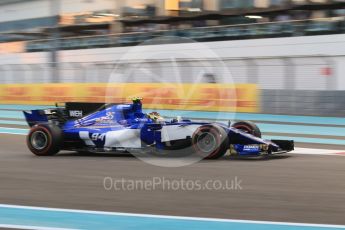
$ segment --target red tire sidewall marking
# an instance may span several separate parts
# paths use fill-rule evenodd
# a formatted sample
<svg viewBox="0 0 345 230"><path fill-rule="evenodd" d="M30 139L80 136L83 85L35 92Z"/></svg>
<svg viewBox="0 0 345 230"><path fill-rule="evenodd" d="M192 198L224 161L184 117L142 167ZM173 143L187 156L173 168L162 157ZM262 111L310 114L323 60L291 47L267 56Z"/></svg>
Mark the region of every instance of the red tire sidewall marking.
<svg viewBox="0 0 345 230"><path fill-rule="evenodd" d="M210 158L218 153L220 149L219 148L220 144L221 146L221 142L220 137L218 132L216 132L216 128L212 127L199 127L195 132L193 136L197 135L200 136L199 133L205 130L206 130L211 133L216 137L217 145L218 146L216 150L208 155L206 156L204 156L200 153L204 152L200 150L197 144L198 143L193 143L193 147L199 155L206 158Z"/></svg>
<svg viewBox="0 0 345 230"><path fill-rule="evenodd" d="M44 155L48 152L52 145L52 136L50 132L50 130L43 126L39 126L32 128L28 136L28 139L27 139L30 149L36 153L41 154L39 155ZM42 131L47 135L48 141L48 145L42 150L38 150L33 147L31 143L31 138L33 133L37 131Z"/></svg>

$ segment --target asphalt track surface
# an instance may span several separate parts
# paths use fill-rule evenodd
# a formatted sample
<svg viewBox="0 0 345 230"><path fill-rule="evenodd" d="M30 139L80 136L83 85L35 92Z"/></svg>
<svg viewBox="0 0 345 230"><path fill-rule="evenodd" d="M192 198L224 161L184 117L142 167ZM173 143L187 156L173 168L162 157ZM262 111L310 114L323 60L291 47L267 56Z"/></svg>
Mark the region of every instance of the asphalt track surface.
<svg viewBox="0 0 345 230"><path fill-rule="evenodd" d="M10 204L61 208L154 214L206 217L273 221L296 222L345 225L345 156L304 155L290 154L268 160L249 159L245 160L235 159L205 160L189 166L178 168L168 168L153 166L130 156L92 155L80 155L66 152L53 157L36 157L28 151L25 142L25 136L0 134L0 204ZM236 177L241 180L241 190L217 190L195 191L154 190L118 191L104 189L103 181L105 177L118 178L124 178L134 180L148 180L156 176L174 180L188 179L201 180L216 179L224 181Z"/></svg>

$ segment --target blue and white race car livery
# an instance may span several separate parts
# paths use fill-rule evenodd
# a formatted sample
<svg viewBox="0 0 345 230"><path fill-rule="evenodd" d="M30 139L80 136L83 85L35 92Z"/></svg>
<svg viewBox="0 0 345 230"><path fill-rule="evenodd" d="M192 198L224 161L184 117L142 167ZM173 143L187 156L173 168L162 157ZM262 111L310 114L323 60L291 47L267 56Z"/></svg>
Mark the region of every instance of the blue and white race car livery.
<svg viewBox="0 0 345 230"><path fill-rule="evenodd" d="M60 107L44 110L23 111L31 130L27 137L27 144L32 153L40 156L53 155L62 150L85 152L109 152L114 154L125 151L137 150L158 155L172 155L182 150L187 154L196 154L202 158L213 159L221 157L228 151L232 154L243 156L255 156L279 154L294 150L294 143L290 140L268 140L262 139L260 130L254 123L247 121L240 121L230 125L219 123L193 121L179 117L168 121L155 112L145 114L142 110L141 98L135 98L132 104L107 104L85 103L66 103L65 107Z"/></svg>

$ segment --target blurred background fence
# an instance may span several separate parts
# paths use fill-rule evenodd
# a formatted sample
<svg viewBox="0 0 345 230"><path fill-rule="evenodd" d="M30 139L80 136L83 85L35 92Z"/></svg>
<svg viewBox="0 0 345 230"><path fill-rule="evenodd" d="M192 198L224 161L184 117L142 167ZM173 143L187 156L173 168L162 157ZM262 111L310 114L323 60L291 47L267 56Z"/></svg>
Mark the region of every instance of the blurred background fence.
<svg viewBox="0 0 345 230"><path fill-rule="evenodd" d="M335 90L337 87L337 78L334 71L334 62L337 57L325 56L300 56L298 57L277 57L271 58L267 57L245 58L227 58L221 60L231 75L227 76L222 73L217 73L217 68L221 68L219 60L209 59L174 59L173 63L169 60L145 60L125 62L65 62L59 63L59 82L74 82L78 83L89 82L106 82L110 81L119 82L176 82L191 83L198 82L251 83L258 84L261 89L319 90ZM36 63L34 64L8 64L0 65L0 83L49 83L54 82L52 75L53 64L49 63ZM131 70L131 74L126 74L126 78L121 77L127 72ZM138 62L141 68L138 70ZM181 78L176 78L177 74ZM210 70L206 71L209 66Z"/></svg>
<svg viewBox="0 0 345 230"><path fill-rule="evenodd" d="M129 62L80 62L60 63L58 69L61 82L89 83L96 82L162 82L203 83L221 82L228 83L253 83L258 85L261 90L260 104L262 113L337 116L345 116L345 92L336 90L337 82L334 70L334 57L328 56L299 56L301 57L247 58L230 58L222 60L232 75L226 76L210 71L199 71L208 65L213 68L217 68L220 60L204 59L176 59L174 63L169 60L150 60L140 61L140 69L137 62L133 60ZM49 62L39 64L24 64L0 65L0 80L2 84L13 83L49 83L54 82L51 72L54 67Z"/></svg>

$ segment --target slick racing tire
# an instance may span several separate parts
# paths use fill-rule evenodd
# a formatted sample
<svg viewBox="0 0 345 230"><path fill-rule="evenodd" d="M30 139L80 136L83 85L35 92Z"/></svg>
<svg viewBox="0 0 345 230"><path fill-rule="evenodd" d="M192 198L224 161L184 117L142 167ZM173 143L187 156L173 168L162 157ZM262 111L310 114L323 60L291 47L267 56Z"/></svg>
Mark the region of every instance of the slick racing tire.
<svg viewBox="0 0 345 230"><path fill-rule="evenodd" d="M194 133L192 137L192 145L196 153L204 159L216 159L221 157L225 154L229 147L229 141L228 136L225 130L221 127L212 123L211 125L204 125L198 128Z"/></svg>
<svg viewBox="0 0 345 230"><path fill-rule="evenodd" d="M235 123L231 126L242 131L253 135L257 137L261 138L262 135L260 130L258 126L254 123L249 121L240 121Z"/></svg>
<svg viewBox="0 0 345 230"><path fill-rule="evenodd" d="M54 125L46 125L40 124L32 127L27 137L27 145L31 152L36 155L39 156L50 156L54 155L58 153L63 142L61 129L58 126Z"/></svg>

